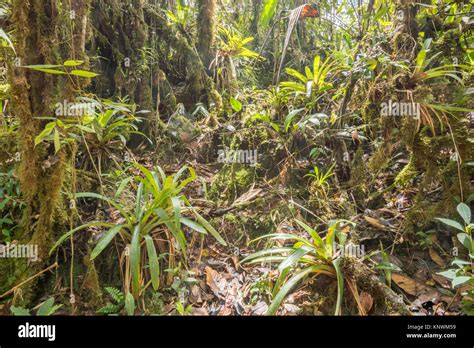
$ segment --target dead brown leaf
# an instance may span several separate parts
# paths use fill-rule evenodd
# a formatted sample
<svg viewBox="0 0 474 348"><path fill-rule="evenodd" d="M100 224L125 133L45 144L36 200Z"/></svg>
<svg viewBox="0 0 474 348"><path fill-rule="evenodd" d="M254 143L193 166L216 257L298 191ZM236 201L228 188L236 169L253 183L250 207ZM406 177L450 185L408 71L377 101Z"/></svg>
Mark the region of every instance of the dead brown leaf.
<svg viewBox="0 0 474 348"><path fill-rule="evenodd" d="M202 307L203 308L196 308L192 307L190 312L192 316L209 316L209 314L206 308Z"/></svg>
<svg viewBox="0 0 474 348"><path fill-rule="evenodd" d="M392 280L393 282L407 293L411 295L415 296L424 292L427 291L428 287L424 284L405 275L400 274L396 273L392 273Z"/></svg>
<svg viewBox="0 0 474 348"><path fill-rule="evenodd" d="M215 295L220 298L223 298L222 294L224 289L226 288L227 281L224 277L207 265L205 269L206 275L206 283Z"/></svg>
<svg viewBox="0 0 474 348"><path fill-rule="evenodd" d="M384 225L378 220L369 216L364 215L364 219L371 225L379 229L385 229L388 227Z"/></svg>
<svg viewBox="0 0 474 348"><path fill-rule="evenodd" d="M193 303L201 303L203 302L201 294L201 291L198 285L193 285L191 289L190 300Z"/></svg>
<svg viewBox="0 0 474 348"><path fill-rule="evenodd" d="M431 258L439 267L444 268L445 268L446 264L446 263L442 257L441 257L437 251L432 248L429 249L429 254Z"/></svg>
<svg viewBox="0 0 474 348"><path fill-rule="evenodd" d="M369 313L373 306L374 301L371 295L368 293L364 291L359 295L360 303L364 309L365 313Z"/></svg>
<svg viewBox="0 0 474 348"><path fill-rule="evenodd" d="M449 279L441 275L437 274L432 274L432 277L434 281L444 288L449 289L451 289L451 283Z"/></svg>

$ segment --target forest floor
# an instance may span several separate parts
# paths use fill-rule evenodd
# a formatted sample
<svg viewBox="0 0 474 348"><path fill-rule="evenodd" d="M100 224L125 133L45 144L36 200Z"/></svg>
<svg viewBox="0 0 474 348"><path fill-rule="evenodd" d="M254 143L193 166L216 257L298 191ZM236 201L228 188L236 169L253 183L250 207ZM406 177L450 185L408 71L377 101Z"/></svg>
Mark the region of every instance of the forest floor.
<svg viewBox="0 0 474 348"><path fill-rule="evenodd" d="M289 217L280 220L272 233L301 233L291 224L291 217L333 217L328 207L340 206L351 193L351 189L340 189L327 197L327 202L310 212L305 206L310 206L285 180L283 172L279 174L276 180L268 180L263 177L257 177L234 199L227 202L220 200L218 204L208 199L208 191L219 178L222 165L215 162L207 163L200 155L206 143L203 139L216 137L216 132L209 130L193 141L183 145L176 158L167 165L160 164L166 173L173 173L185 165L193 167L201 180L195 182L185 193L192 204L213 224L229 245L223 246L210 238L203 239L192 237L189 247L188 270L167 279L167 283L174 291L165 292L162 304L162 314L177 314L174 303L178 300L188 303L188 315L264 315L267 311L273 283L278 276L278 271L268 263L263 262L255 265L242 264L241 260L259 249L263 242L251 243L255 238L268 233L264 224L280 213ZM362 249L357 256L365 266L364 271L376 277L383 288L390 283L398 302L414 315L459 315L462 288L453 293L450 280L436 273L446 268L450 257L449 252L451 243L449 235L423 234L424 244L402 232L406 217L415 203L413 200L417 192L416 183L409 187L396 193L387 192L382 195L386 203L382 208L357 212L357 207L353 208L354 214L348 218L357 225L350 233L351 240L358 242ZM332 277L323 275L314 280L308 279L285 299L278 313L284 315L332 315L338 286ZM383 299L369 290L357 289L357 282L353 282L351 286L345 289L344 312L354 314L401 314ZM151 171L157 163L157 154L152 152L135 158ZM380 175L371 191L384 191L389 185L390 174L385 173ZM434 187L425 198L434 201L439 200L441 187ZM384 255L395 269L387 273L379 266L384 259ZM393 169L406 165L407 161L400 159L393 164ZM309 166L310 160L298 161L300 167ZM290 205L291 213L280 211ZM284 246L285 240L277 241L278 246ZM188 283L183 282L187 275L192 280ZM227 133L228 127L220 126Z"/></svg>

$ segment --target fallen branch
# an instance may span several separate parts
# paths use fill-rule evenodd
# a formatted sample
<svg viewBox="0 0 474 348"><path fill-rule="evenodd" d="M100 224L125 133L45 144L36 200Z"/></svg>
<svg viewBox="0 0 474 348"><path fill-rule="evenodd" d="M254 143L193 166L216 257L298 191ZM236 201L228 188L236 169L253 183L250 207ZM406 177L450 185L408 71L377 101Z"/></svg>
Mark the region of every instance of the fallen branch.
<svg viewBox="0 0 474 348"><path fill-rule="evenodd" d="M16 290L32 280L36 278L46 272L54 268L58 267L58 263L57 262L45 269L30 277L6 292L4 294L0 295L0 298L3 298L7 296L16 291Z"/></svg>

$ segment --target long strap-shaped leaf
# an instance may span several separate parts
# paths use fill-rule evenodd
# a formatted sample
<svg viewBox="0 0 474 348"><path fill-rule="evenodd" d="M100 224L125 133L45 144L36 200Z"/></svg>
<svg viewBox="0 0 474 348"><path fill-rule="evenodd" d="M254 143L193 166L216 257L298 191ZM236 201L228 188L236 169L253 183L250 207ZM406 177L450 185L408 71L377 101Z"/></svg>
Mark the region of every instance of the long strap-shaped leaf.
<svg viewBox="0 0 474 348"><path fill-rule="evenodd" d="M341 308L343 295L344 287L344 278L342 273L340 267L341 258L337 258L337 259L333 261L333 265L336 271L337 283L338 283L337 294L336 306L335 311L335 315L340 315L342 314L342 310Z"/></svg>
<svg viewBox="0 0 474 348"><path fill-rule="evenodd" d="M326 265L317 265L306 268L297 273L285 283L275 297L273 301L269 307L267 311L267 315L275 315L275 314L284 298L285 298L288 292L302 279L311 273L319 274L325 272L331 272L331 268Z"/></svg>
<svg viewBox="0 0 474 348"><path fill-rule="evenodd" d="M132 291L135 298L138 298L140 290L140 236L140 232L141 230L139 225L136 225L133 230L131 246L130 255L130 263L132 279Z"/></svg>
<svg viewBox="0 0 474 348"><path fill-rule="evenodd" d="M94 222L90 222L92 223L85 224L71 230L62 236L60 238L53 246L49 251L49 255L51 255L58 246L62 244L65 240L72 236L75 232L85 229L89 227L96 226L112 227L115 225L110 223Z"/></svg>
<svg viewBox="0 0 474 348"><path fill-rule="evenodd" d="M104 234L104 235L99 241L93 250L91 254L91 261L101 254L103 250L107 247L114 238L120 231L123 227L123 225L118 225L113 227L108 231Z"/></svg>
<svg viewBox="0 0 474 348"><path fill-rule="evenodd" d="M151 279L154 290L158 290L160 283L160 271L158 258L156 249L154 243L153 239L149 235L145 235L147 236L144 236L146 243L147 250L149 262Z"/></svg>

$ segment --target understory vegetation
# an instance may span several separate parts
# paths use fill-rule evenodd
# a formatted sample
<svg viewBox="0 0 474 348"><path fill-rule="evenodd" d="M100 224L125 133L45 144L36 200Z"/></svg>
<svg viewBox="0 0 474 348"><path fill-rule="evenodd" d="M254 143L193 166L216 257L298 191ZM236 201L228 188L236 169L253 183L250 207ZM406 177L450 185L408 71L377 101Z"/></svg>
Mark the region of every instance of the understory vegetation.
<svg viewBox="0 0 474 348"><path fill-rule="evenodd" d="M470 0L322 0L314 4L299 0L126 0L116 1L0 0L0 315L474 315L474 253L472 208L474 204L474 5Z"/></svg>

